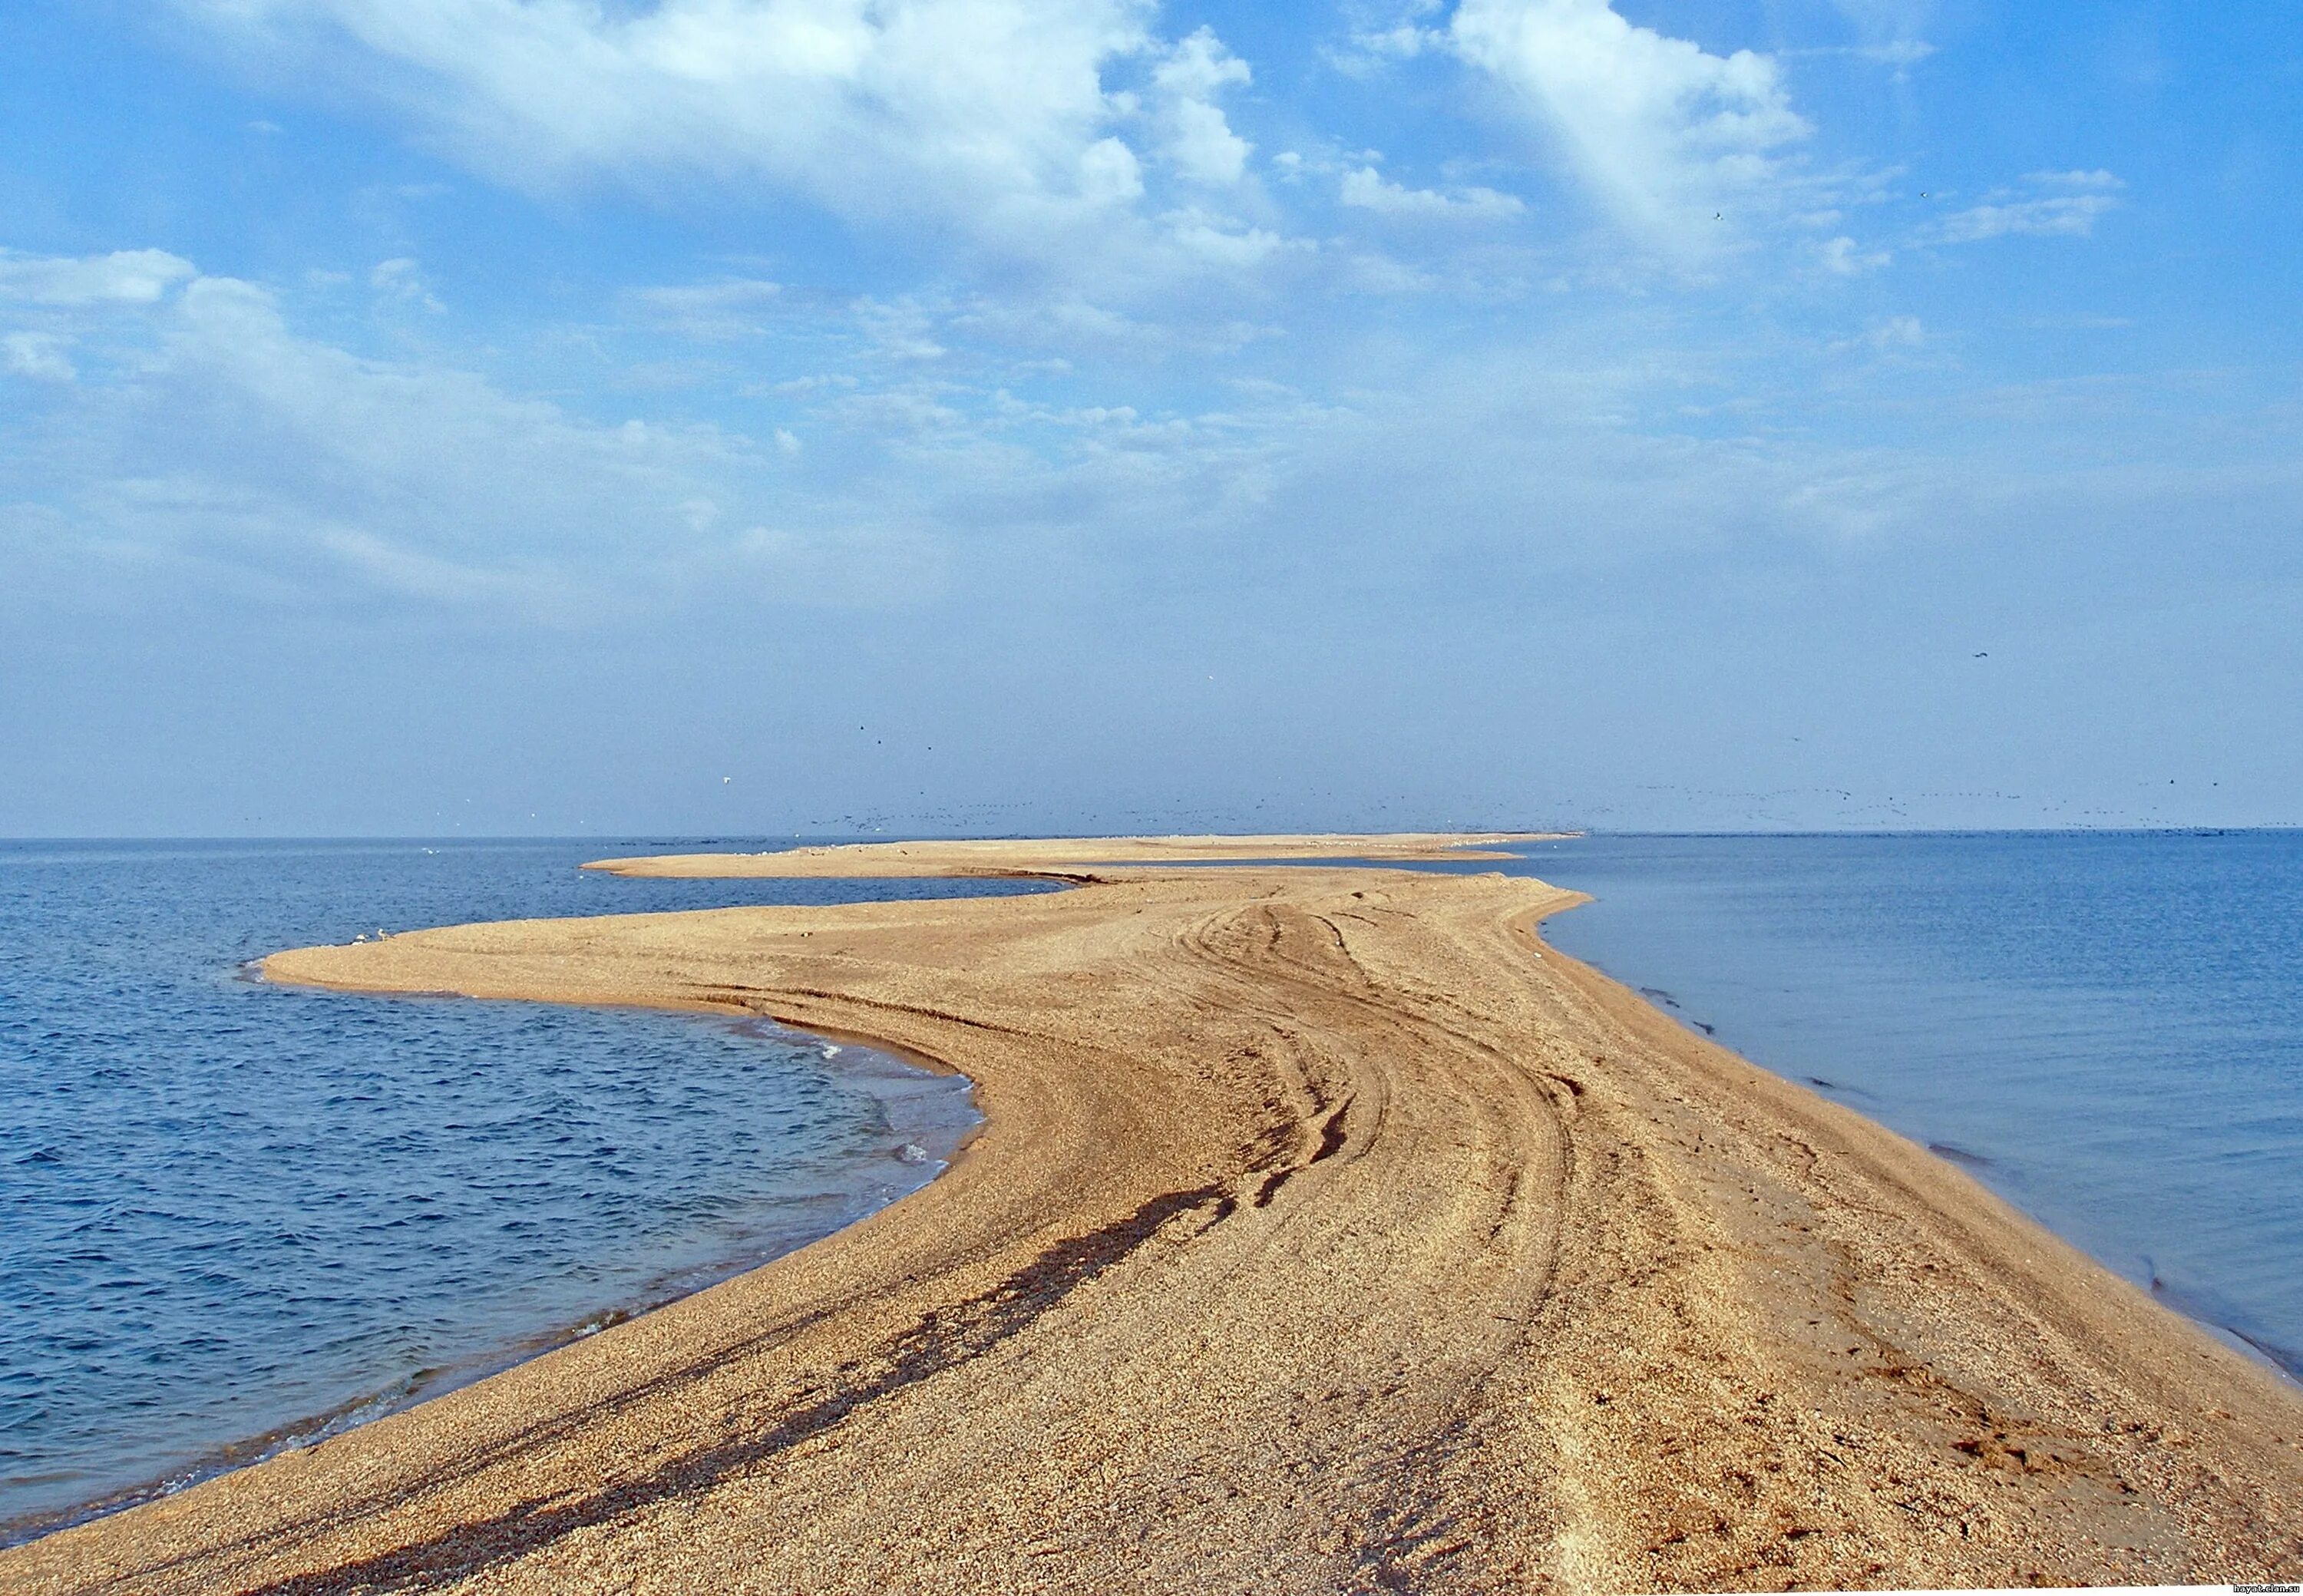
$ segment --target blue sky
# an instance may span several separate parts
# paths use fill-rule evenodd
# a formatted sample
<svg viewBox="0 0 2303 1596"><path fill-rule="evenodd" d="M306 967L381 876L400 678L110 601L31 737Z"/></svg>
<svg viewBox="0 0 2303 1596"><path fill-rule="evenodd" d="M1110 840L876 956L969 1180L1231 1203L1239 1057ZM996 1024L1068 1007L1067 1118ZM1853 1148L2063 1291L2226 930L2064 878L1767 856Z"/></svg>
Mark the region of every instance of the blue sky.
<svg viewBox="0 0 2303 1596"><path fill-rule="evenodd" d="M2289 4L2007 5L1976 0L1525 0L1159 7L1105 0L19 0L0 29L0 834L904 831L1553 823L1666 828L2303 823L2302 31Z"/></svg>

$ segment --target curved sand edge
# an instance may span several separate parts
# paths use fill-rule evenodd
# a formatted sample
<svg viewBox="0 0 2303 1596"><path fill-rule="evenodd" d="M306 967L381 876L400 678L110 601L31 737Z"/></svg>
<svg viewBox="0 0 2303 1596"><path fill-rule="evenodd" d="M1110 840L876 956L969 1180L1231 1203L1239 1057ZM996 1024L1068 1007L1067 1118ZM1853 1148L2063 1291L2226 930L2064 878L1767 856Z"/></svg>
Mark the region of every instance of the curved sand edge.
<svg viewBox="0 0 2303 1596"><path fill-rule="evenodd" d="M1525 879L1301 867L1122 872L1057 896L510 923L274 957L272 974L354 989L740 1007L943 1060L973 1077L988 1121L966 1158L913 1198L760 1271L341 1439L0 1556L9 1589L332 1589L405 1581L477 1588L988 1589L1701 1588L2261 1578L2303 1568L2303 1399L1911 1144L1686 1033L1619 986L1536 943L1530 927L1575 898Z"/></svg>

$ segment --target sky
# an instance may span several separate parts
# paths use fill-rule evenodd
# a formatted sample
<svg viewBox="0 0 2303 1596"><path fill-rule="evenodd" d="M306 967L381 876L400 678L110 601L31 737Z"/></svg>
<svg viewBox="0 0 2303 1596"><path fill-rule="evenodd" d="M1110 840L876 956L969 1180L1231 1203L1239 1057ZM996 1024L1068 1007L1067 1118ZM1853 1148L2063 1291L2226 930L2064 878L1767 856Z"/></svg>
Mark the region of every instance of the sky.
<svg viewBox="0 0 2303 1596"><path fill-rule="evenodd" d="M1287 0L1257 5L1057 0L18 0L0 9L0 835L822 834L1462 826L1790 829L2303 823L2303 37L2290 1Z"/></svg>

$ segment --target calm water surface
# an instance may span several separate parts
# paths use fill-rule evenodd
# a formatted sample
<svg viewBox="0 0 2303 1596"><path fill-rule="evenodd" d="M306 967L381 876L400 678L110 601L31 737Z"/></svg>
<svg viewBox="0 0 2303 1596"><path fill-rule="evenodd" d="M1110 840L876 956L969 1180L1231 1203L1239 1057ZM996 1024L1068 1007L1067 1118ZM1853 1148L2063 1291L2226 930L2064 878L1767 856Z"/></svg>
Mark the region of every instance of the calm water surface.
<svg viewBox="0 0 2303 1596"><path fill-rule="evenodd" d="M577 864L604 853L663 850L594 843L0 845L0 1540L161 1481L181 1481L406 1403L828 1233L923 1183L974 1119L965 1083L774 1027L661 1013L306 992L250 982L243 963L284 947L348 941L359 933L510 917L1036 890L1019 882L649 882L579 874Z"/></svg>
<svg viewBox="0 0 2303 1596"><path fill-rule="evenodd" d="M1525 848L1523 869L1598 899L1547 924L1545 934L1756 1061L1814 1087L1961 1163L2004 1196L2104 1262L2303 1376L2303 832L1765 837L1599 836Z"/></svg>

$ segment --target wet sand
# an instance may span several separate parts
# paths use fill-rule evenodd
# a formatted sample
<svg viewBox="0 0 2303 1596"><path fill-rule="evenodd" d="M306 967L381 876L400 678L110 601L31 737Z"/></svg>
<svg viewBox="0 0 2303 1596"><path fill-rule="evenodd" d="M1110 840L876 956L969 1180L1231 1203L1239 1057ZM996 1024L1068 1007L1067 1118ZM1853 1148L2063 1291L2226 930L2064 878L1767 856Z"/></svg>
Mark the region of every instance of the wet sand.
<svg viewBox="0 0 2303 1596"><path fill-rule="evenodd" d="M1952 1164L1686 1032L1625 990L1540 944L1534 925L1578 899L1529 879L1324 866L1094 866L1073 844L909 845L907 873L1048 870L1085 883L1057 895L504 923L274 956L272 976L353 990L738 1008L897 1048L972 1076L987 1123L949 1174L871 1220L751 1273L389 1420L0 1556L6 1590L966 1591L1688 1590L2251 1580L2303 1575L2303 1395L2017 1215ZM1333 850L1336 840L1256 839L1226 858ZM840 874L890 874L885 854L848 852Z"/></svg>

